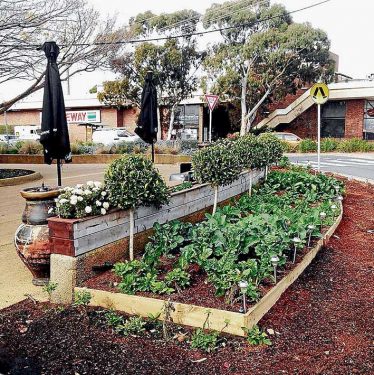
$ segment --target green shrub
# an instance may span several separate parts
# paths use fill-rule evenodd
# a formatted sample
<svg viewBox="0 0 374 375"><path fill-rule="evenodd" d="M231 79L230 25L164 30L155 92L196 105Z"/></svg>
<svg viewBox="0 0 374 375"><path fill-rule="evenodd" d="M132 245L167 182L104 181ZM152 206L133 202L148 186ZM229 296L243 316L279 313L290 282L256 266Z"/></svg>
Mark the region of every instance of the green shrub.
<svg viewBox="0 0 374 375"><path fill-rule="evenodd" d="M0 142L0 154L18 154L18 149L13 145L8 145L8 144L4 142Z"/></svg>
<svg viewBox="0 0 374 375"><path fill-rule="evenodd" d="M354 138L352 139L348 139L342 140L342 142L338 145L337 150L341 152L365 152L374 151L374 143L369 141L364 140L362 139Z"/></svg>
<svg viewBox="0 0 374 375"><path fill-rule="evenodd" d="M321 152L331 152L336 151L337 148L339 144L339 140L332 138L323 138L325 139L321 139Z"/></svg>
<svg viewBox="0 0 374 375"><path fill-rule="evenodd" d="M168 203L169 199L168 189L163 179L151 161L140 156L134 155L129 155L113 161L110 165L105 174L104 178L106 190L108 191L109 201L113 206L124 209L137 207L142 205L147 206L154 205L158 207Z"/></svg>
<svg viewBox="0 0 374 375"><path fill-rule="evenodd" d="M23 141L18 151L19 154L34 155L42 154L43 152L43 147L40 142L36 141L30 141L32 140L28 141Z"/></svg>
<svg viewBox="0 0 374 375"><path fill-rule="evenodd" d="M194 171L194 178L200 183L209 183L215 186L228 185L237 179L241 173L242 165L237 150L236 145L234 141L225 140L200 150L193 154L192 159L192 163Z"/></svg>
<svg viewBox="0 0 374 375"><path fill-rule="evenodd" d="M316 152L317 150L317 142L311 139L305 139L301 141L299 145L299 150L301 153Z"/></svg>
<svg viewBox="0 0 374 375"><path fill-rule="evenodd" d="M200 328L197 328L193 333L191 337L191 348L199 349L204 351L207 352L211 352L215 350L217 346L218 336L219 338L219 332L215 331L210 332Z"/></svg>
<svg viewBox="0 0 374 375"><path fill-rule="evenodd" d="M258 138L252 134L248 134L238 138L234 138L236 144L238 156L244 168L253 168L256 163L255 158L258 148Z"/></svg>
<svg viewBox="0 0 374 375"><path fill-rule="evenodd" d="M263 133L258 136L259 143L262 147L263 164L262 166L270 165L275 163L279 161L283 154L283 149L281 141L276 137L270 133Z"/></svg>

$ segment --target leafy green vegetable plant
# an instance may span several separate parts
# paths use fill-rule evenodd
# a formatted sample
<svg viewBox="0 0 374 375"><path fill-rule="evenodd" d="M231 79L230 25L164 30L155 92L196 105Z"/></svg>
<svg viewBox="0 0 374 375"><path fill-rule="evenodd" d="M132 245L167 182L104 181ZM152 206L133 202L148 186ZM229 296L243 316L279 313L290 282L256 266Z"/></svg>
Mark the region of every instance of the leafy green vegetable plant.
<svg viewBox="0 0 374 375"><path fill-rule="evenodd" d="M247 340L250 345L271 345L272 343L268 336L265 332L261 331L259 327L256 324L253 328L249 329L246 327L242 327L247 336Z"/></svg>

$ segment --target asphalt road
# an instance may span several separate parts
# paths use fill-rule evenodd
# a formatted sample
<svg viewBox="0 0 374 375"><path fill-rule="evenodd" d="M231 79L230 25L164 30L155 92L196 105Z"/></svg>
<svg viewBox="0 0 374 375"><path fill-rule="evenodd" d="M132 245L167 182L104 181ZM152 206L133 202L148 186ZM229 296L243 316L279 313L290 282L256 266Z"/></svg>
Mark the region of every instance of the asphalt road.
<svg viewBox="0 0 374 375"><path fill-rule="evenodd" d="M374 181L374 154L321 154L321 171L328 172L332 172L348 176L361 178ZM317 154L289 154L288 157L292 163L306 166L309 162L313 169L317 169Z"/></svg>

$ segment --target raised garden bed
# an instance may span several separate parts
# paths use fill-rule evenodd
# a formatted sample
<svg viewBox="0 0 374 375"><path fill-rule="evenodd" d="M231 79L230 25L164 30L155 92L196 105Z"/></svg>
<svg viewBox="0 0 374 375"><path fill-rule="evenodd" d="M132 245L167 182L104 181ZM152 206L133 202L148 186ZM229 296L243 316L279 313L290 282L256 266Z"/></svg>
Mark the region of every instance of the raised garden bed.
<svg viewBox="0 0 374 375"><path fill-rule="evenodd" d="M42 177L39 172L31 171L33 170L17 169L0 169L0 187L3 186L9 186L16 185L40 179Z"/></svg>
<svg viewBox="0 0 374 375"><path fill-rule="evenodd" d="M259 302L249 308L245 314L231 311L213 308L202 303L203 306L192 305L173 301L174 311L170 314L174 323L197 327L202 327L206 318L207 307L211 313L210 318L210 329L241 336L246 336L242 328L243 327L251 328L259 322L261 318L265 315L278 300L286 289L297 279L316 256L324 244L326 244L340 223L343 215L343 208L341 205L341 212L332 226L324 233L323 238L318 241L312 249L307 252L300 262L263 296ZM88 288L82 288L76 287L75 292L80 292L87 291L92 295L91 306L98 306L106 308L110 308L130 314L146 317L159 314L162 310L168 297L160 298L151 298L138 295L129 295L103 290ZM97 280L90 280L87 285L97 285ZM104 274L103 279L108 278ZM225 328L227 320L229 322ZM217 304L216 300L213 304Z"/></svg>
<svg viewBox="0 0 374 375"><path fill-rule="evenodd" d="M175 323L198 327L202 327L205 320L207 307L211 311L210 322L211 328L219 331L223 329L226 332L237 335L244 335L243 327L252 328L276 302L284 291L294 282L315 257L323 245L330 237L341 221L342 215L342 206L340 202L340 213L334 220L330 228L322 228L322 238L314 242L311 249L304 248L300 251L295 264L288 262L283 270L278 275L278 282L274 287L272 282L266 275L263 283L259 287L260 301L251 305L247 313L243 314L238 312L241 302L228 304L223 297L217 297L213 286L206 274L202 275L197 264L189 266L187 271L191 276L189 287L169 293L158 295L142 289L134 295L115 293L117 286L121 286L121 278L115 276L109 271L104 274L90 280L85 285L93 297L92 302L93 306L112 307L123 312L142 316L155 315L162 310L166 300L172 301L175 311L171 314ZM309 178L304 172L299 178L314 189L322 189L315 197L324 195L323 189L332 188L333 181L326 178ZM269 184L291 180L288 184L294 184L298 182L293 179L298 178L298 173L291 173L281 177L275 177ZM169 272L173 267L167 264L167 258L162 258L160 268L162 274ZM311 207L316 207L313 203L314 195L308 197ZM123 278L132 277L131 272L125 271ZM284 202L289 202L289 195L285 196ZM227 207L226 213L236 207ZM146 257L151 256L149 252L146 247ZM273 192L266 199L272 200ZM219 212L216 220L220 220ZM158 234L164 239L162 232ZM75 291L83 291L80 287ZM298 229L302 231L303 224ZM246 203L239 202L239 206ZM320 183L318 187L313 184ZM290 198L295 194L291 192ZM254 197L254 202L259 198ZM174 264L179 264L177 259ZM172 227L166 230L172 231ZM282 197L278 202L282 202ZM139 265L134 263L134 267Z"/></svg>

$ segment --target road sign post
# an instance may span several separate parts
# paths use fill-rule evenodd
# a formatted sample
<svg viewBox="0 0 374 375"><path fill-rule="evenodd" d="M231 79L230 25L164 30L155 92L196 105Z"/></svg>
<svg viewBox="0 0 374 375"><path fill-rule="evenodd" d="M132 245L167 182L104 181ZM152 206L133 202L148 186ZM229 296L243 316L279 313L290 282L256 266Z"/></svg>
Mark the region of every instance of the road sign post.
<svg viewBox="0 0 374 375"><path fill-rule="evenodd" d="M318 116L317 125L317 152L318 168L318 172L320 172L321 147L321 105L327 102L329 95L329 90L327 85L323 83L315 83L310 90L310 95L312 99L317 105L317 118Z"/></svg>
<svg viewBox="0 0 374 375"><path fill-rule="evenodd" d="M209 143L213 142L212 141L212 112L216 105L217 105L219 97L216 95L206 94L205 97L208 104L209 109L210 113L209 120Z"/></svg>

